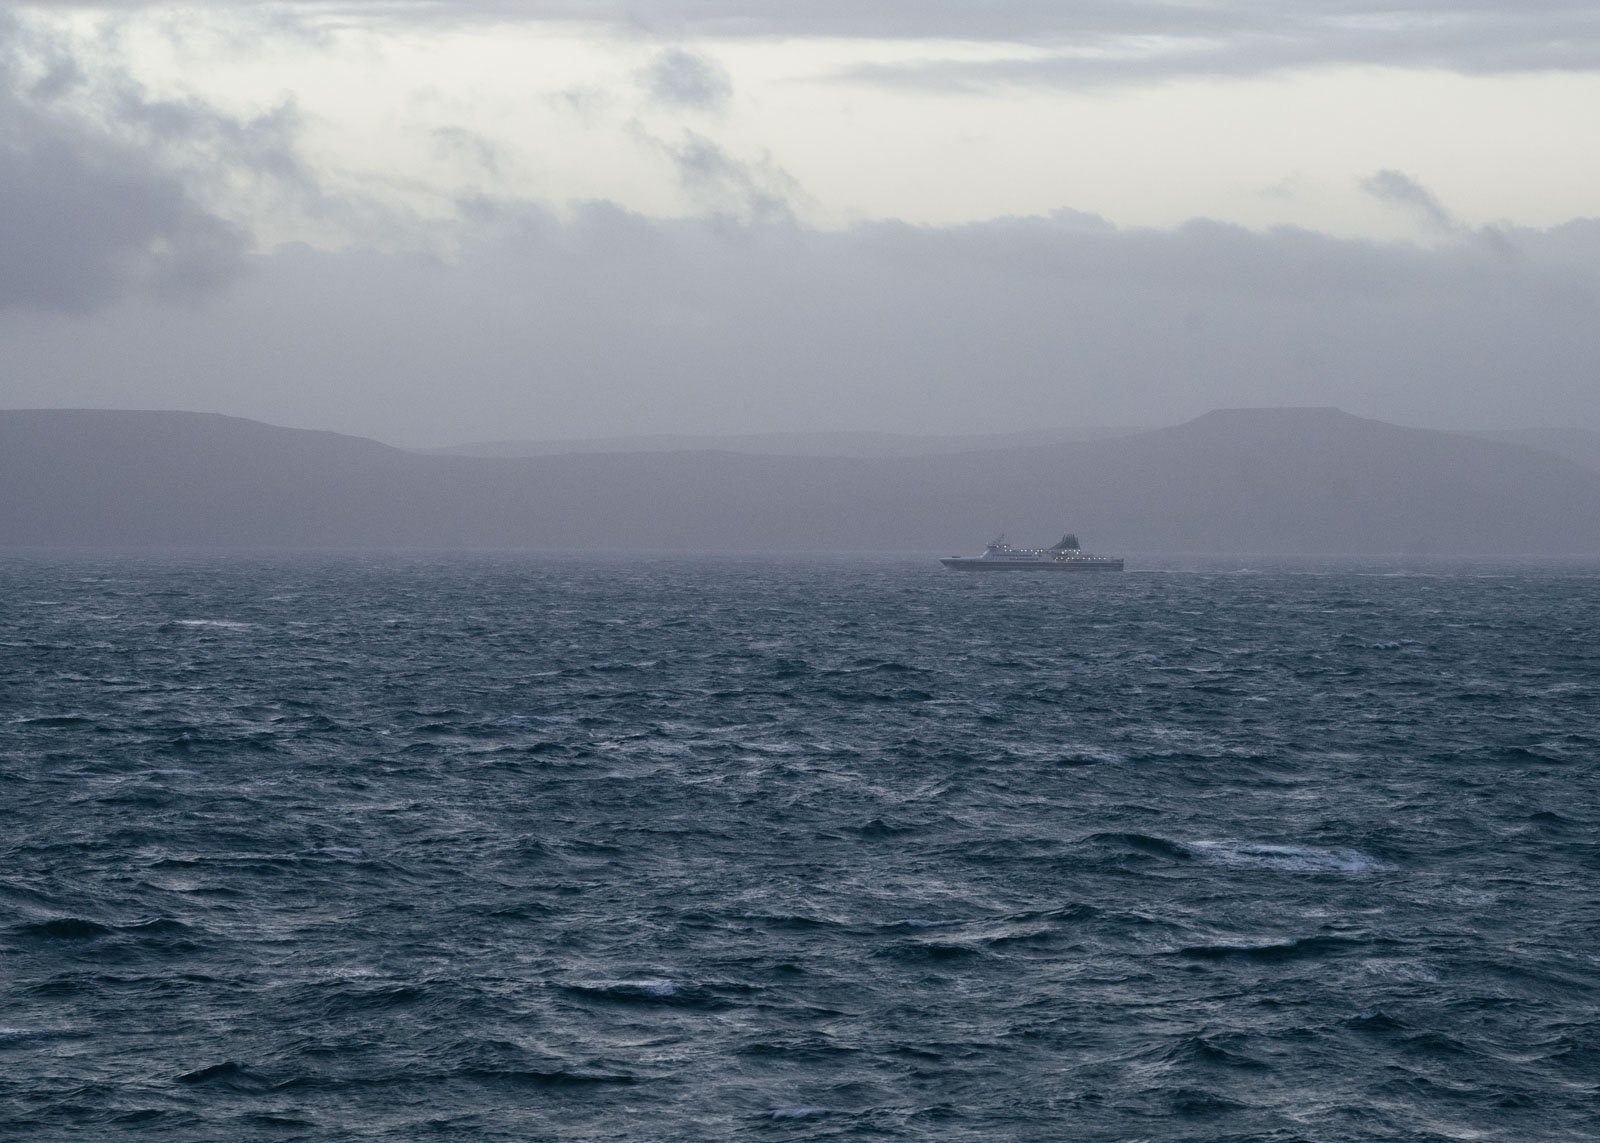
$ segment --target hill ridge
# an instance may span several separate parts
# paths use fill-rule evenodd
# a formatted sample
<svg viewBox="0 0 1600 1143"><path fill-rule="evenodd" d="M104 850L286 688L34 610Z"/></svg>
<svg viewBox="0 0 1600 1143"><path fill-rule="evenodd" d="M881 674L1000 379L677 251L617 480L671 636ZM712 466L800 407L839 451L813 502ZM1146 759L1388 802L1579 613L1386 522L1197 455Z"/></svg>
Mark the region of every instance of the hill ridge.
<svg viewBox="0 0 1600 1143"><path fill-rule="evenodd" d="M1095 550L1324 554L1600 552L1600 474L1521 444L1399 426L1322 408L1214 411L1181 425L1121 437L935 456L859 457L771 456L727 452L583 454L505 459L421 455L360 437L283 427L221 414L98 410L0 411L0 546L409 547L437 549L967 551L1002 529L1019 538L1075 531Z"/></svg>

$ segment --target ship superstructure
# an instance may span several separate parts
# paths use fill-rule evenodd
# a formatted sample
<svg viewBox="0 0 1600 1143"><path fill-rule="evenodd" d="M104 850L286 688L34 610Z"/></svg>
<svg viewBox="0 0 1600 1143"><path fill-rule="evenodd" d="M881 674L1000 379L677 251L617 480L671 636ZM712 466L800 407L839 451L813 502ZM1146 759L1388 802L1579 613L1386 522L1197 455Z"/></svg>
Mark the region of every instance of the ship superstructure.
<svg viewBox="0 0 1600 1143"><path fill-rule="evenodd" d="M1037 549L1016 548L1005 542L1003 534L988 545L981 555L972 557L954 556L940 559L945 567L958 570L983 571L1022 570L1063 571L1096 570L1119 571L1124 569L1123 558L1095 555L1083 552L1075 535L1067 532L1053 547Z"/></svg>

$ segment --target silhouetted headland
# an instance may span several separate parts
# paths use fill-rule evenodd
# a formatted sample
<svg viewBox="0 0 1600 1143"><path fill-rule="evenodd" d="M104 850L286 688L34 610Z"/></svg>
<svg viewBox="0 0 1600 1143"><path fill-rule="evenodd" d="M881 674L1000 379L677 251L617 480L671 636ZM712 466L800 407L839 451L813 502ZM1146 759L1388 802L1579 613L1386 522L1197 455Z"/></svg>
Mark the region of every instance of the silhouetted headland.
<svg viewBox="0 0 1600 1143"><path fill-rule="evenodd" d="M1176 427L1110 438L929 455L868 457L759 455L710 449L498 458L426 455L336 433L289 429L213 414L82 410L0 411L0 546L25 546L912 552L963 551L1004 529L1015 536L1053 536L1070 527L1101 551L1320 554L1568 554L1600 552L1600 473L1525 443L1389 425L1328 409L1218 410Z"/></svg>

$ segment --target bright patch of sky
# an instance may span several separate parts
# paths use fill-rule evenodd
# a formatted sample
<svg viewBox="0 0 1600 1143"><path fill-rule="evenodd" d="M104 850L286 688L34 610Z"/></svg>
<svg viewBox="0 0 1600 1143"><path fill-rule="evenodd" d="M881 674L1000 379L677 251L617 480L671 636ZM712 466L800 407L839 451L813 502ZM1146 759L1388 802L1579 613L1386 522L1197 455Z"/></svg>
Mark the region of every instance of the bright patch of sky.
<svg viewBox="0 0 1600 1143"><path fill-rule="evenodd" d="M1365 191L1362 182L1380 169L1402 170L1469 227L1500 221L1539 228L1600 212L1600 74L1576 70L1472 74L1435 68L1332 64L1215 76L1152 71L1147 78L1041 80L1037 65L1179 59L1205 42L1123 34L1072 46L942 39L779 37L667 40L620 26L551 21L433 23L225 7L95 12L33 10L33 19L68 33L81 58L114 61L157 98L186 98L247 119L290 108L297 125L298 151L324 192L436 219L450 216L464 196L538 200L558 206L601 199L659 217L781 209L807 225L831 228L870 218L938 225L1067 209L1099 215L1122 227L1170 227L1197 216L1259 228L1289 224L1340 236L1432 240L1434 222ZM261 242L294 237L333 241L338 227L304 214L247 219ZM249 201L215 204L223 214L257 210Z"/></svg>

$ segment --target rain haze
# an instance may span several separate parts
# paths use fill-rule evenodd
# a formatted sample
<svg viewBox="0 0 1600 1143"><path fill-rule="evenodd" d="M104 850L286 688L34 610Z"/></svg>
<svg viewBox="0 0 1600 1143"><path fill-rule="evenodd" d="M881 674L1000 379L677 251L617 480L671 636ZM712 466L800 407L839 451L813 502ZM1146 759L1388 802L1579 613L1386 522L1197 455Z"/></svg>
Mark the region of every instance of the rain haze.
<svg viewBox="0 0 1600 1143"><path fill-rule="evenodd" d="M1600 13L1589 3L901 3L356 3L317 4L20 4L0 16L0 405L208 411L429 449L484 441L851 431L927 435L1174 425L1219 407L1326 406L1399 424L1457 430L1600 429Z"/></svg>

